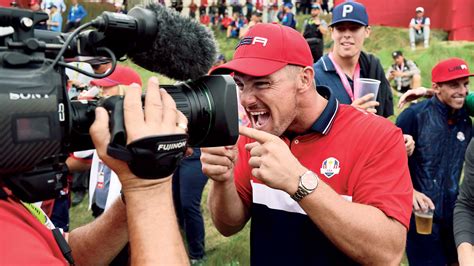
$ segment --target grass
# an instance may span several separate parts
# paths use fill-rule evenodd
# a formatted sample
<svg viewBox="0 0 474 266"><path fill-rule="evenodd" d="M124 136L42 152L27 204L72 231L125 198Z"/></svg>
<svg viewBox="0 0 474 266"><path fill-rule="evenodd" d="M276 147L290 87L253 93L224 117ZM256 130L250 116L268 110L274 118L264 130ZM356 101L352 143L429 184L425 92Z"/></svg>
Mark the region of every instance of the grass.
<svg viewBox="0 0 474 266"><path fill-rule="evenodd" d="M402 50L407 58L414 60L422 71L422 84L426 87L430 87L431 73L431 69L439 60L451 57L460 57L466 60L473 70L474 66L474 42L450 42L446 40L447 36L445 32L434 30L432 32L432 39L430 48L427 49L419 48L414 52L409 49L408 36L408 29L373 26L371 36L365 43L365 50L375 54L380 58L381 62L385 69L392 63L391 52L398 50ZM213 226L207 209L205 203L207 197L208 187L204 191L202 206L206 229L206 248L207 258L203 265L249 265L249 224L240 233L228 238L221 236ZM71 209L71 228L75 228L92 220L91 212L87 210L87 204L86 201ZM234 39L226 39L224 33L216 30L215 33L219 46L220 52L224 54L227 59L231 59L238 40ZM127 61L122 63L130 66L136 69L144 81L153 75L157 75ZM161 84L172 84L173 81L163 76L158 74ZM332 44L329 34L325 39L326 52L329 51ZM301 26L305 16L300 16L298 25ZM101 13L98 11L90 12L90 19L94 13ZM398 103L398 97L394 96L394 103ZM401 265L407 265L406 259L404 259ZM396 116L401 112L396 107ZM330 17L326 17L326 21L330 21Z"/></svg>

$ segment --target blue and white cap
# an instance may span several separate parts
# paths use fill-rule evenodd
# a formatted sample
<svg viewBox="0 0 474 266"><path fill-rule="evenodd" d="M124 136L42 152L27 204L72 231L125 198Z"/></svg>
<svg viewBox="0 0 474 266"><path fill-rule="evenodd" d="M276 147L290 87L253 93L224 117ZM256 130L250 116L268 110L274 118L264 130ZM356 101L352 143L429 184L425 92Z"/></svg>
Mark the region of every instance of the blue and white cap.
<svg viewBox="0 0 474 266"><path fill-rule="evenodd" d="M343 2L335 7L333 10L333 17L330 26L332 26L337 23L344 22L353 22L367 26L369 25L367 12L365 6L359 3L355 2Z"/></svg>

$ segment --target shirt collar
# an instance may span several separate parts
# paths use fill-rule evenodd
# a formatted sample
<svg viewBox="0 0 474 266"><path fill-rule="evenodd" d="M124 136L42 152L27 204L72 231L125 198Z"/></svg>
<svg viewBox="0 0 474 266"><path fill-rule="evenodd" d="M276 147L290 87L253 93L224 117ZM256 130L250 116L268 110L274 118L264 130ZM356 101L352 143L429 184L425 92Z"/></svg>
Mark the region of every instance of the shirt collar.
<svg viewBox="0 0 474 266"><path fill-rule="evenodd" d="M326 55L321 58L322 60L323 67L326 72L331 71L336 71L336 70L333 64L328 55Z"/></svg>
<svg viewBox="0 0 474 266"><path fill-rule="evenodd" d="M436 108L438 109L441 114L445 116L449 119L456 119L464 117L466 114L466 112L465 107L461 108L462 109L457 110L453 113L451 113L452 109L451 107L443 103L435 96L434 95L431 99L431 100Z"/></svg>
<svg viewBox="0 0 474 266"><path fill-rule="evenodd" d="M325 108L321 114L311 127L311 130L322 134L327 135L334 121L336 115L339 108L339 102L329 88L325 86L319 85L316 89L320 95L328 100L328 102Z"/></svg>

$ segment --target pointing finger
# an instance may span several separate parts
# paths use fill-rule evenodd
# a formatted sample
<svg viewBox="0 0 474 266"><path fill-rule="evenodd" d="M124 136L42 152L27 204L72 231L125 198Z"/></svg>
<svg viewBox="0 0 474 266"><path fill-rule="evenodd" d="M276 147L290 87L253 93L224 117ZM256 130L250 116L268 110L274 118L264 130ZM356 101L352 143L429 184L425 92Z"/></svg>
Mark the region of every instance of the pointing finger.
<svg viewBox="0 0 474 266"><path fill-rule="evenodd" d="M254 139L260 143L262 144L269 141L275 140L276 136L273 135L262 131L251 128L246 127L242 126L239 126L239 134Z"/></svg>

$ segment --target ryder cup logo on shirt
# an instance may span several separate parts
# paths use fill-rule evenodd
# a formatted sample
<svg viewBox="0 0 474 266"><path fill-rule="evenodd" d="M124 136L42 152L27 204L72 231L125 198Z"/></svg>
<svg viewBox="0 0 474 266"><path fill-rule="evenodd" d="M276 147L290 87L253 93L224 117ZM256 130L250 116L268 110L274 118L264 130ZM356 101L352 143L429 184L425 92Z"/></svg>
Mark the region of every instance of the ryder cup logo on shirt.
<svg viewBox="0 0 474 266"><path fill-rule="evenodd" d="M340 166L339 162L336 158L330 157L323 161L321 169L320 168L320 173L327 177L327 178L331 178L333 176L340 173Z"/></svg>

